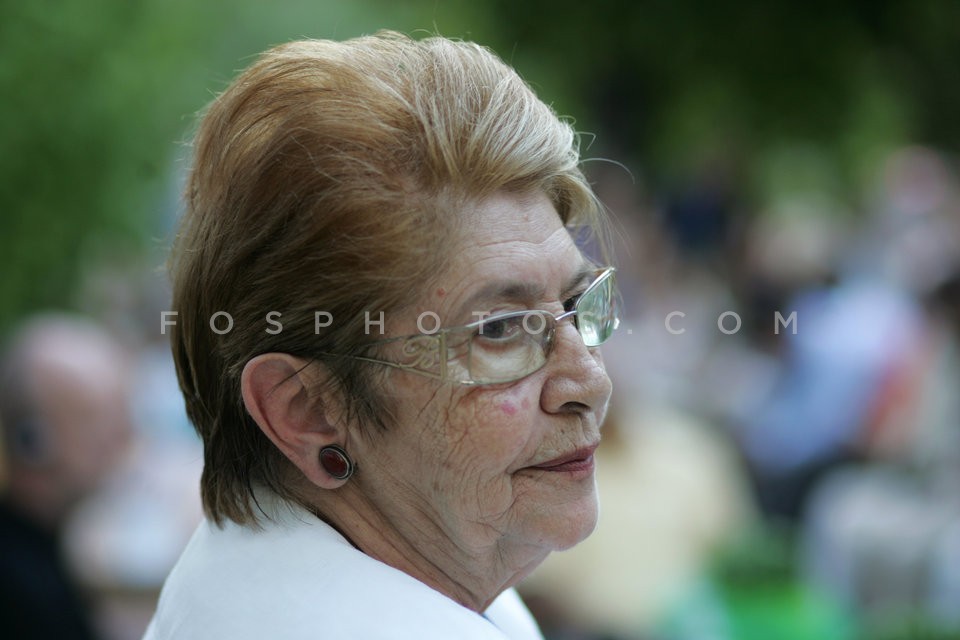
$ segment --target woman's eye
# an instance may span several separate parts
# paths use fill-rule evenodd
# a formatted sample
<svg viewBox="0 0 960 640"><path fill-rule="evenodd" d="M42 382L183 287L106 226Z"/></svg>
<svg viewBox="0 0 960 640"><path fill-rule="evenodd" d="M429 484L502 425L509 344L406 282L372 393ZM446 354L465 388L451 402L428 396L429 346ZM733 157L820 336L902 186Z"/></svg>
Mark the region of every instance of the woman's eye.
<svg viewBox="0 0 960 640"><path fill-rule="evenodd" d="M563 301L563 305L564 311L567 312L572 311L575 307L579 299L582 294L578 294Z"/></svg>
<svg viewBox="0 0 960 640"><path fill-rule="evenodd" d="M513 339L522 333L523 329L519 318L492 319L485 322L480 326L479 333L483 338L494 341L507 341Z"/></svg>

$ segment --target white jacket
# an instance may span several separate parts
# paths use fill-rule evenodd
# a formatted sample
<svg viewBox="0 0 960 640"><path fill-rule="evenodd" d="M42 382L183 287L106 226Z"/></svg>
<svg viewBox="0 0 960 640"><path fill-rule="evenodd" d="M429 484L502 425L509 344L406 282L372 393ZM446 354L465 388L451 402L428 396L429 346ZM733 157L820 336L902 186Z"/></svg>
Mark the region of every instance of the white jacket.
<svg viewBox="0 0 960 640"><path fill-rule="evenodd" d="M301 508L279 508L258 530L229 522L221 529L208 521L201 523L163 587L157 610L143 640L308 640L543 640L534 620L512 588L499 596L482 616L466 608L410 576L358 551L338 532Z"/></svg>

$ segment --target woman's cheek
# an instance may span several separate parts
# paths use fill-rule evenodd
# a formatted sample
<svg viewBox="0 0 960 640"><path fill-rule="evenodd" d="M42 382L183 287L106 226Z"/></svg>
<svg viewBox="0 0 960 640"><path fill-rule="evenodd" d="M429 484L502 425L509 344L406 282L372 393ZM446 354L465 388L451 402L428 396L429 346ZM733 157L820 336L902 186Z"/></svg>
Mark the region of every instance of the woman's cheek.
<svg viewBox="0 0 960 640"><path fill-rule="evenodd" d="M503 400L499 403L498 408L503 414L509 417L515 416L521 409L525 411L529 409L530 405L530 400L526 396L518 402L513 399L509 399Z"/></svg>
<svg viewBox="0 0 960 640"><path fill-rule="evenodd" d="M505 400L500 403L498 409L504 414L509 417L514 416L518 410L517 406L513 402L509 400Z"/></svg>

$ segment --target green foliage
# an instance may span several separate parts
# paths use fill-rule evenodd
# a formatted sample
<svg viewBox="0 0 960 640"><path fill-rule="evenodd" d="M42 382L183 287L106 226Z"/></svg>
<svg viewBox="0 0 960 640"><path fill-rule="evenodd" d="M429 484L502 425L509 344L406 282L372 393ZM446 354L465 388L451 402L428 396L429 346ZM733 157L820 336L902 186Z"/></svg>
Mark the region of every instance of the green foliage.
<svg viewBox="0 0 960 640"><path fill-rule="evenodd" d="M739 640L775 638L782 640L851 640L854 636L853 621L833 602L804 583L796 569L797 554L795 532L783 527L767 527L753 532L717 559L713 574L713 579L727 623L727 636Z"/></svg>
<svg viewBox="0 0 960 640"><path fill-rule="evenodd" d="M356 35L356 4L325 12L324 3L289 3L290 12L275 12L268 5L248 0L242 2L170 0L54 2L42 1L0 4L0 138L3 146L0 167L0 335L20 315L40 308L82 306L76 298L84 271L104 265L121 268L146 251L166 245L176 206L174 191L195 113L255 54L276 42L307 35L334 37L346 22L345 36ZM327 19L327 28L311 29L307 14Z"/></svg>
<svg viewBox="0 0 960 640"><path fill-rule="evenodd" d="M668 182L714 157L731 162L747 187L763 183L765 158L781 156L780 149L812 148L826 160L832 180L852 186L872 168L881 153L904 142L926 142L951 151L960 144L960 3L947 0L815 2L725 2L661 0L583 3L579 0L353 0L291 0L273 3L220 0L83 0L5 1L0 10L0 333L20 314L44 306L72 306L81 272L90 264L120 263L165 243L171 224L178 164L196 112L254 55L269 45L300 37L346 38L386 27L417 34L434 33L477 40L497 50L562 114L576 114L578 130L599 134L587 153L645 166L655 184Z"/></svg>
<svg viewBox="0 0 960 640"><path fill-rule="evenodd" d="M205 39L191 12L176 11L189 6L186 2L119 3L108 0L92 0L82 3L34 2L5 7L0 25L0 95L0 138L3 142L0 193L2 277L0 284L0 330L18 314L37 308L71 306L71 296L84 265L106 259L123 260L142 251L159 224L158 199L176 151L173 141L183 133L184 119L197 105L189 87L203 80L192 70Z"/></svg>
<svg viewBox="0 0 960 640"><path fill-rule="evenodd" d="M948 626L930 619L924 615L916 615L899 616L881 623L868 625L868 629L862 633L859 640L960 640L960 626Z"/></svg>

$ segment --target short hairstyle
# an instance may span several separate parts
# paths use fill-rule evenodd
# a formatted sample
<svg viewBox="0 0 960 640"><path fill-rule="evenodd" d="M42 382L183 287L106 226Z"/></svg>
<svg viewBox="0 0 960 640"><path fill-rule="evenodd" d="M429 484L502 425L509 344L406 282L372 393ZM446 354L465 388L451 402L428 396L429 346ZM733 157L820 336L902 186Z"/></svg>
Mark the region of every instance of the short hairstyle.
<svg viewBox="0 0 960 640"><path fill-rule="evenodd" d="M371 341L364 333L364 312L396 312L425 291L431 280L448 265L468 206L501 191L547 194L564 224L595 227L602 210L580 170L576 135L509 67L481 45L435 37L418 41L396 33L384 32L343 42L308 40L289 43L267 51L210 104L194 139L194 160L186 191L186 209L172 253L173 307L179 314L172 335L173 350L189 416L203 441L205 466L200 486L206 512L216 522L255 523L253 486L266 485L287 500L299 501L289 481L295 469L246 413L239 388L244 364L261 353L284 352L324 362L351 415L364 424L385 428L390 409L374 389L370 364L350 358L325 358L321 353L356 353ZM211 316L223 310L235 322L230 332L220 336L210 328ZM264 316L280 311L283 330L272 334ZM317 334L316 311L328 312L335 322ZM219 316L221 332L228 324L227 316Z"/></svg>

